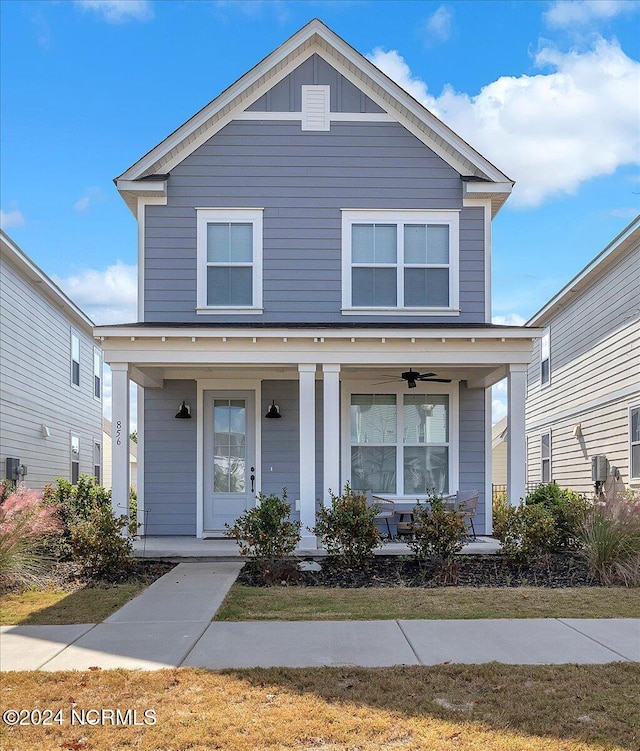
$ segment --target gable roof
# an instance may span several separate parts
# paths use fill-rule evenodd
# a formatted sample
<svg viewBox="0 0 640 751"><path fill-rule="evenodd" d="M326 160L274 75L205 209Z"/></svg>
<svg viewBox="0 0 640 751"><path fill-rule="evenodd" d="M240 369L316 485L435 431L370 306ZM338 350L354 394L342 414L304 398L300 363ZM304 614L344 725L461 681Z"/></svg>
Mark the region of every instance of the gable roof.
<svg viewBox="0 0 640 751"><path fill-rule="evenodd" d="M318 54L423 142L465 178L465 195L471 198L491 198L494 214L510 194L514 182L510 179L403 89L319 20L315 18L123 173L115 179L118 189L135 213L136 196L164 195L167 173L243 111L313 54Z"/></svg>
<svg viewBox="0 0 640 751"><path fill-rule="evenodd" d="M640 214L588 264L536 313L526 322L525 326L543 326L548 319L563 305L570 301L588 287L615 262L620 258L640 245Z"/></svg>

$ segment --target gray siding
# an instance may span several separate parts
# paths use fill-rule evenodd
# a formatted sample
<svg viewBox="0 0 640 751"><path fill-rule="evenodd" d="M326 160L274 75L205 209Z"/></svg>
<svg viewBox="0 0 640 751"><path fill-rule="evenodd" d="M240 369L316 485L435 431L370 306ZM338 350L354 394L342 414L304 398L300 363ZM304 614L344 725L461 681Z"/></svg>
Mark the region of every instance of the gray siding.
<svg viewBox="0 0 640 751"><path fill-rule="evenodd" d="M81 473L93 475L93 442L102 443L102 400L94 397L93 360L94 340L15 266L3 254L0 265L0 480L5 474L7 457L18 458L29 468L24 483L37 490L57 477L71 479L71 436L78 436L80 444L79 464ZM80 387L71 384L71 351L70 338L72 329L80 338ZM50 429L50 437L42 437L42 424Z"/></svg>
<svg viewBox="0 0 640 751"><path fill-rule="evenodd" d="M485 393L483 389L468 389L463 381L460 386L459 450L460 454L459 469L459 490L464 491L477 489L481 492L477 512L474 522L476 534L485 534L485 449L490 451L490 447L485 447L485 426L486 422L485 407Z"/></svg>
<svg viewBox="0 0 640 751"><path fill-rule="evenodd" d="M144 407L145 411L144 453L145 491L145 535L196 535L196 470L197 446L196 381L166 380L163 389L145 389ZM175 420L175 414L183 399L191 406L192 420Z"/></svg>
<svg viewBox="0 0 640 751"><path fill-rule="evenodd" d="M462 186L459 174L398 123L332 123L330 132L302 132L299 122L233 121L176 167L168 179L168 206L147 206L145 234L145 322L289 322L348 323L371 322L371 316L341 315L341 209L461 209ZM264 207L263 250L263 315L197 316L196 311L196 207ZM462 209L460 229L460 315L450 317L408 316L402 320L428 323L450 321L467 323L484 321L484 225L482 208ZM379 316L378 322L397 322L399 318Z"/></svg>

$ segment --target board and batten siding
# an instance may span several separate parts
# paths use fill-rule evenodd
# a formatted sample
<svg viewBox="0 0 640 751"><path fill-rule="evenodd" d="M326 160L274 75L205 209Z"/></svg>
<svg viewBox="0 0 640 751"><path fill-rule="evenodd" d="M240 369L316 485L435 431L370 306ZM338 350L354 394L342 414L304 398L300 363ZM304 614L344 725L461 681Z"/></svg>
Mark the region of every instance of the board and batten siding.
<svg viewBox="0 0 640 751"><path fill-rule="evenodd" d="M451 316L403 316L402 321L430 323L439 322L473 323L485 321L484 211L479 207L462 208L462 183L459 174L400 124L389 122L332 122L330 132L301 131L299 122L275 121L233 121L173 169L169 177L167 206L146 206L144 276L145 322L283 323L287 322L348 323L371 322L371 316L341 315L341 209L460 209L460 314ZM263 208L263 313L242 315L196 315L197 262L196 257L196 207ZM379 315L375 320L381 323L398 321L398 317Z"/></svg>
<svg viewBox="0 0 640 751"><path fill-rule="evenodd" d="M102 400L94 397L94 373L93 356L95 343L92 337L66 315L61 305L56 305L16 266L3 255L0 261L0 306L2 313L0 332L0 478L5 476L7 457L18 458L29 469L24 481L29 488L39 489L57 477L71 479L71 435L78 437L80 443L79 466L81 474L94 475L94 443L102 443ZM80 340L80 387L71 384L71 331L77 334ZM43 435L43 424L49 429L49 437Z"/></svg>
<svg viewBox="0 0 640 751"><path fill-rule="evenodd" d="M562 486L585 492L593 491L591 476L591 456L604 453L611 464L617 466L627 485L629 476L629 406L640 403L640 249L636 247L622 256L590 285L542 324L550 330L550 351L551 377L549 385L540 387L540 340L535 340L532 363L529 368L526 424L528 440L528 482L540 481L540 434L552 431L552 479ZM582 435L572 434L579 423Z"/></svg>

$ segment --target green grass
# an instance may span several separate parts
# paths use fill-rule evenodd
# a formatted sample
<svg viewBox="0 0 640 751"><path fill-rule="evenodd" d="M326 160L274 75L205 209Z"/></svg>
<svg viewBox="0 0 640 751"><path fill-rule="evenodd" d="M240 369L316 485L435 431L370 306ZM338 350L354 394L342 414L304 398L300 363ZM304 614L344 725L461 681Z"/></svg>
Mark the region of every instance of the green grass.
<svg viewBox="0 0 640 751"><path fill-rule="evenodd" d="M34 589L21 592L0 595L0 625L61 625L81 623L97 623L102 621L146 588L147 584L137 583L126 583L109 586L89 587L68 591L52 589L44 590Z"/></svg>
<svg viewBox="0 0 640 751"><path fill-rule="evenodd" d="M234 621L255 620L336 620L528 618L611 618L640 617L640 589L594 587L590 588L554 589L528 587L512 588L483 588L447 587L430 589L418 588L367 588L347 589L312 587L247 587L235 584L231 589L214 620Z"/></svg>

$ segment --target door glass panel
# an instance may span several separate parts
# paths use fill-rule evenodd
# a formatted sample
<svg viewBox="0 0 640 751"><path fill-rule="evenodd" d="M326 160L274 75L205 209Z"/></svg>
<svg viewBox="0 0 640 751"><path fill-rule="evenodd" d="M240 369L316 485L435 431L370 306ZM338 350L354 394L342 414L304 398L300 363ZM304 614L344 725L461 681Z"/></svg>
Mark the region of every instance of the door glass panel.
<svg viewBox="0 0 640 751"><path fill-rule="evenodd" d="M214 435L214 493L246 493L246 421L247 417L245 400L215 399L213 409Z"/></svg>

